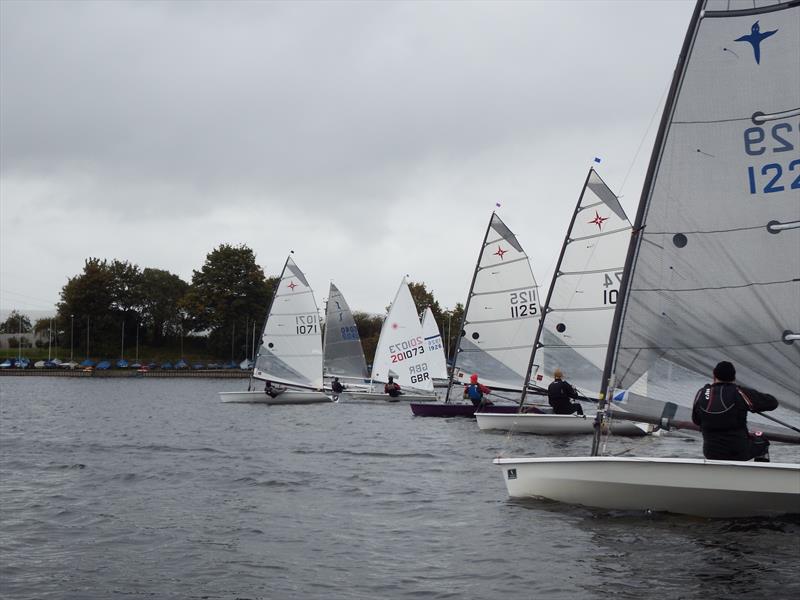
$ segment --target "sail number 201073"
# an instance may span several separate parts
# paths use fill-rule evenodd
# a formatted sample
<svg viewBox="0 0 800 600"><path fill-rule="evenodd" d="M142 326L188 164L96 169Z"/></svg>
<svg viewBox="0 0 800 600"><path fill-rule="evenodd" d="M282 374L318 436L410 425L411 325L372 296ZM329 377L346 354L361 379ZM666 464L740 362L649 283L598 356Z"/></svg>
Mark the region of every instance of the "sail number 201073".
<svg viewBox="0 0 800 600"><path fill-rule="evenodd" d="M425 353L422 337L418 336L389 346L390 357L392 363L397 363Z"/></svg>

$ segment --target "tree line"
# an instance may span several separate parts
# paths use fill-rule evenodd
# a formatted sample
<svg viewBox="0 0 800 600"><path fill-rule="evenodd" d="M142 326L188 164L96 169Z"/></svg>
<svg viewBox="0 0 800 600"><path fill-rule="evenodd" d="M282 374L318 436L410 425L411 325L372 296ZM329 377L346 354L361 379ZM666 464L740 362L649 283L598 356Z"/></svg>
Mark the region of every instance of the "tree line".
<svg viewBox="0 0 800 600"><path fill-rule="evenodd" d="M0 333L46 332L53 340L53 345L73 349L75 356L116 357L124 347L128 358L134 345L151 354L169 351L223 359L239 360L252 354L263 329L267 309L278 281L278 276L267 277L256 263L254 252L245 245L236 246L223 244L209 252L201 269L193 271L190 283L165 270L140 267L127 261L87 258L82 272L69 279L62 289L55 316L32 322L29 317L15 310L0 325ZM424 283L412 283L408 285L418 309L430 306L447 347L454 354L464 308L460 303L452 310L443 309ZM354 317L368 362L372 362L384 316L354 310Z"/></svg>

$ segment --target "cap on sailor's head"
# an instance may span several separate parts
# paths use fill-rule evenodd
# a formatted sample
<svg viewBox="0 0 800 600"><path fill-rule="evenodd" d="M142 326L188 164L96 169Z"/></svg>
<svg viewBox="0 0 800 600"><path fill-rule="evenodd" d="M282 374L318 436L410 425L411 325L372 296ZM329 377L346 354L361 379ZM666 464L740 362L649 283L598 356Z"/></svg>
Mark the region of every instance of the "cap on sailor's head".
<svg viewBox="0 0 800 600"><path fill-rule="evenodd" d="M478 382L478 375L477 373L473 373L470 378L471 383L473 383L473 384Z"/></svg>

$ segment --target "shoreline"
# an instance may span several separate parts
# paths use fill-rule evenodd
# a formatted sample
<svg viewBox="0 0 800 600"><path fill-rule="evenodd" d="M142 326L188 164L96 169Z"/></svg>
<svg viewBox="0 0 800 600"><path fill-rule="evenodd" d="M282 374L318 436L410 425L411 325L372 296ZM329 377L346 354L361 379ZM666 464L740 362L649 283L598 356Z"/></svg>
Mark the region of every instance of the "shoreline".
<svg viewBox="0 0 800 600"><path fill-rule="evenodd" d="M108 378L207 378L230 379L242 379L250 377L252 372L250 371L216 369L212 370L155 370L143 372L134 369L94 370L85 371L80 369L11 369L0 369L0 376L37 377L85 377Z"/></svg>

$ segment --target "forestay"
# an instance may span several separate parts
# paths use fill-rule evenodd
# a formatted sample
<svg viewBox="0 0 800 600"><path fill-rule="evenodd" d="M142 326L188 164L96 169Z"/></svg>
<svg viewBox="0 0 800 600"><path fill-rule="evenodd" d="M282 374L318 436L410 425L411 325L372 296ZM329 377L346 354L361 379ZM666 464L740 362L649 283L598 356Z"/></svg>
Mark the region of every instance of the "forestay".
<svg viewBox="0 0 800 600"><path fill-rule="evenodd" d="M800 6L798 2L708 0L687 43L688 58L676 76L642 198L628 261L632 268L618 330L607 374L615 373L617 389L629 389L659 400L691 404L692 392L709 379L714 364L723 359L735 364L738 382L777 396L782 407L800 411L800 146ZM646 392L636 386L646 380Z"/></svg>
<svg viewBox="0 0 800 600"><path fill-rule="evenodd" d="M317 306L312 290L303 273L289 256L286 261L270 307L254 369L254 377L261 379L301 387L322 389L322 355L321 332Z"/></svg>
<svg viewBox="0 0 800 600"><path fill-rule="evenodd" d="M363 380L369 376L358 330L349 307L343 296L335 284L331 283L327 302L323 353L324 359L324 371L327 376Z"/></svg>
<svg viewBox="0 0 800 600"><path fill-rule="evenodd" d="M497 215L493 213L482 244L467 301L456 361L459 380L468 380L471 373L478 373L482 383L498 389L522 390L525 380L539 318L539 303L537 285L532 272L528 257L516 237Z"/></svg>
<svg viewBox="0 0 800 600"><path fill-rule="evenodd" d="M443 342L439 327L435 320L431 307L427 307L423 314L422 323L422 329L426 352L430 355L427 361L431 377L437 379L446 379L448 376Z"/></svg>
<svg viewBox="0 0 800 600"><path fill-rule="evenodd" d="M567 231L543 312L542 323L538 332L534 362L540 365L538 382L550 382L554 368L561 368L570 382L585 394L599 395L617 297L630 237L631 225L617 198L594 170L590 169Z"/></svg>
<svg viewBox="0 0 800 600"><path fill-rule="evenodd" d="M405 278L403 278L383 324L373 363L371 379L378 382L387 382L390 375L404 389L410 389L425 392L433 392L433 384L428 362L430 357L424 342L421 325L416 307Z"/></svg>

